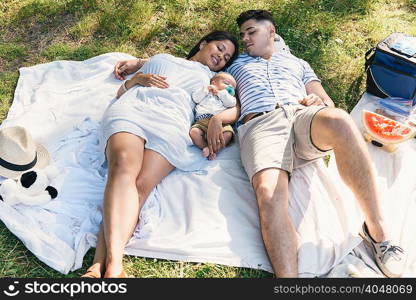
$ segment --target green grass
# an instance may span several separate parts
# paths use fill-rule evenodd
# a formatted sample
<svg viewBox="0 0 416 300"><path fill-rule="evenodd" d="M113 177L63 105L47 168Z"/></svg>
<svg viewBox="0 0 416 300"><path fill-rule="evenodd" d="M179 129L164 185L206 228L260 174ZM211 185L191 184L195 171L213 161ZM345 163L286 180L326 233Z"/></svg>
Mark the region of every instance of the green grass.
<svg viewBox="0 0 416 300"><path fill-rule="evenodd" d="M119 51L145 58L163 51L183 57L202 35L214 29L221 29L239 33L234 20L239 13L248 9L262 8L273 11L279 32L295 54L309 62L323 81L323 85L338 107L351 111L365 87L365 78L363 70L365 52L390 33L396 31L416 35L416 0L264 0L252 1L222 0L154 0L146 1L124 0L0 0L0 122L6 117L18 78L18 68L56 60L83 60L106 52ZM129 272L139 277L272 277L268 272L208 264L183 263L132 257L125 257L125 264ZM63 277L61 275L40 262L27 250L23 244L0 223L0 277ZM92 261L93 249L85 256L83 269L71 273L67 277L77 277Z"/></svg>

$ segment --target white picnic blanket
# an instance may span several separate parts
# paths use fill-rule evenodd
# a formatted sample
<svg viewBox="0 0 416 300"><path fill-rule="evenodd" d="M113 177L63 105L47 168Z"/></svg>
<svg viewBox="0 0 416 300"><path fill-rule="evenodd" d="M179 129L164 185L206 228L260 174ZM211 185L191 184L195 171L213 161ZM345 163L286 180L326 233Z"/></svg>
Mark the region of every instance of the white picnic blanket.
<svg viewBox="0 0 416 300"><path fill-rule="evenodd" d="M113 99L120 84L111 73L116 61L132 57L121 53L108 53L81 62L69 61L58 61L26 68L21 68L13 102L6 120L2 123L1 127L18 125L25 126L33 136L47 147L55 163L61 170L61 174L52 184L58 188L59 194L57 198L45 205L34 207L22 205L11 207L0 201L0 219L38 258L52 268L64 274L81 268L83 258L88 249L95 246L96 236L101 218L101 206L107 171L100 166L97 127L104 110ZM141 213L139 226L126 248L126 254L184 261L217 263L234 266L256 268L271 271L271 267L265 252L260 232L256 199L240 161L238 143L220 152L216 161L207 161L200 170L193 172L174 171L159 184L149 197ZM352 195L343 185L334 164L327 168L322 160L294 172L290 185L290 201L289 210L300 235L299 270L301 276L367 276L374 273L371 268L371 259L365 259L365 251L356 247L362 242L358 235L362 219ZM406 191L398 188L394 193L395 209L408 214L398 216L401 220L396 227L405 228L400 235L413 250L410 237L412 218L411 211L415 212L415 195L416 188L407 181ZM387 174L379 181L390 188L392 183L387 177L400 176L400 166L394 165L394 174L389 167L384 167ZM407 276L416 275L414 257L409 266ZM402 167L410 167L409 161L402 161Z"/></svg>
<svg viewBox="0 0 416 300"><path fill-rule="evenodd" d="M386 222L391 232L393 239L406 251L407 257L403 277L416 277L416 188L415 172L416 162L416 140L412 139L400 144L394 153L387 152L368 143L369 149L378 177L383 209L386 217ZM361 120L363 109L373 111L377 108L376 104L379 98L365 92L358 103L351 112L352 117L361 130L363 130L363 125ZM363 246L356 249L359 256L365 257ZM374 264L368 259L364 259L368 265Z"/></svg>

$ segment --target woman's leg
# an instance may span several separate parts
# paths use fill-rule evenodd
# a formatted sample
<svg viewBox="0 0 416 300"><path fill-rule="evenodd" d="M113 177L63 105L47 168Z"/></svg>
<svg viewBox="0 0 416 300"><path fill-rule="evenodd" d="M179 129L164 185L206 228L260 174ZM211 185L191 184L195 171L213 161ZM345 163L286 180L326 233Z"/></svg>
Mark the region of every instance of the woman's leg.
<svg viewBox="0 0 416 300"><path fill-rule="evenodd" d="M156 152L145 148L144 154L143 165L140 172L139 176L137 177L136 184L139 195L140 207L140 211L143 206L148 196L155 186L162 181L162 179L168 175L174 168L163 156Z"/></svg>
<svg viewBox="0 0 416 300"><path fill-rule="evenodd" d="M125 245L129 240L133 233L138 222L138 218L145 201L152 190L163 178L167 176L174 167L161 155L151 150L145 149L144 154L143 161L140 173L135 179L135 184L136 194L137 192L139 201L137 207L134 208L137 212L137 216L134 223L123 232L122 239L122 243L117 243L119 246L116 251L120 260L115 261L109 260L110 256L108 252L107 257L107 265L104 277L117 277L122 271L121 263L122 255ZM115 248L106 235L107 249ZM127 208L133 210L132 207Z"/></svg>
<svg viewBox="0 0 416 300"><path fill-rule="evenodd" d="M103 224L101 223L98 235L94 257L92 266L90 266L85 274L80 277L101 278L103 274L105 269L106 255L106 248L103 228Z"/></svg>
<svg viewBox="0 0 416 300"><path fill-rule="evenodd" d="M82 277L102 277L106 268L107 258L107 249L106 240L104 232L104 225L106 216L111 219L113 215L118 218L120 214L110 202L113 201L117 201L117 199L113 197L108 198L107 196L113 194L112 191L113 181L118 181L117 174L123 173L123 165L127 165L129 161L132 161L131 168L131 175L133 182L135 182L135 178L139 172L142 164L144 149L144 141L140 138L134 135L126 133L117 133L109 137L107 149L107 157L109 161L108 180L104 197L104 202L103 221L100 228L97 240L96 249L92 265ZM133 195L133 207L138 206L138 195L136 191ZM124 250L124 246L121 252L121 257ZM113 232L109 231L111 236ZM120 160L116 160L119 156Z"/></svg>
<svg viewBox="0 0 416 300"><path fill-rule="evenodd" d="M120 132L113 135L109 138L106 151L108 163L108 180L106 186L104 195L103 218L103 230L105 242L106 254L106 265L104 277L117 277L123 272L122 262L123 254L125 245L130 237L137 223L139 214L139 197L136 186L136 179L142 166L144 150L144 140L132 134L124 132ZM100 253L103 249L99 249Z"/></svg>
<svg viewBox="0 0 416 300"><path fill-rule="evenodd" d="M141 172L139 174L136 179L136 188L139 195L139 203L138 216L141 209L144 204L147 197L152 190L174 167L161 155L151 150L144 150ZM116 263L112 262L108 264L109 260L107 257L107 246L111 243L107 243L104 234L104 227L102 224L100 227L93 264L88 270L96 274L103 274L107 262L107 271L104 277L113 277L117 276L121 273L121 269L116 267L111 266L111 264L117 264L121 265L122 262ZM138 217L135 224L130 232L125 234L125 245L131 236L138 221ZM116 271L110 274L110 269L120 269L120 272ZM123 248L118 251L124 252L124 245ZM108 153L106 157L109 157ZM88 271L87 273L84 275L88 275ZM110 173L110 166L109 171Z"/></svg>
<svg viewBox="0 0 416 300"><path fill-rule="evenodd" d="M122 272L122 255L124 251L124 247L131 237L137 225L140 211L152 189L166 176L167 176L174 167L162 156L156 152L146 149L144 152L143 158L139 174L136 177L134 181L134 187L138 196L137 207L129 206L126 210L131 210L135 209L135 214L132 212L135 216L134 222L130 222L130 226L124 228L127 230L122 231L120 235L121 241L115 245L112 243L110 238L106 235L105 236L107 250L107 260L106 271L104 277L116 277ZM110 254L109 248L115 249L112 252L117 254L118 260L110 259L115 256ZM120 215L124 218L125 215Z"/></svg>

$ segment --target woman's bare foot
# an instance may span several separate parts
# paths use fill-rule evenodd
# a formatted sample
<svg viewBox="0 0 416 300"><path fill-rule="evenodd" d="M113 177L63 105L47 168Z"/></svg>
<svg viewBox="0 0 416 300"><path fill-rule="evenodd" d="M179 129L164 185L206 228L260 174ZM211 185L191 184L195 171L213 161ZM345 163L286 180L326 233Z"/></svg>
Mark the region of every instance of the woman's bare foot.
<svg viewBox="0 0 416 300"><path fill-rule="evenodd" d="M119 274L120 275L116 278L134 278L134 276L132 275L127 274L124 270Z"/></svg>
<svg viewBox="0 0 416 300"><path fill-rule="evenodd" d="M104 271L104 268L100 263L96 263L91 266L91 267L87 269L86 273L81 276L83 278L101 278Z"/></svg>
<svg viewBox="0 0 416 300"><path fill-rule="evenodd" d="M209 156L209 148L208 147L204 147L202 150L202 156L206 158Z"/></svg>
<svg viewBox="0 0 416 300"><path fill-rule="evenodd" d="M106 270L104 276L102 277L107 278L118 278L124 272L122 264L118 264L112 263L114 264L107 264Z"/></svg>
<svg viewBox="0 0 416 300"><path fill-rule="evenodd" d="M115 273L113 274L108 274L108 272L106 272L105 276L104 274L104 278L134 278L134 276L127 274L122 268L121 272L120 272L116 274Z"/></svg>

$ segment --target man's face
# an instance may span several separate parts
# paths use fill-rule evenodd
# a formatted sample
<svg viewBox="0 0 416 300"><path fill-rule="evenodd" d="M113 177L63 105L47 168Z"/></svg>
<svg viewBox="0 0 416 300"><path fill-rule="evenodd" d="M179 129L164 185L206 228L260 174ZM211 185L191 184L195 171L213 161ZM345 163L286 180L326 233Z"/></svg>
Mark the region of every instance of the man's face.
<svg viewBox="0 0 416 300"><path fill-rule="evenodd" d="M266 21L257 21L254 19L250 19L243 23L240 28L240 36L242 40L245 49L248 54L252 56L262 56L267 48L271 46L273 43L275 31L273 26L270 22Z"/></svg>

